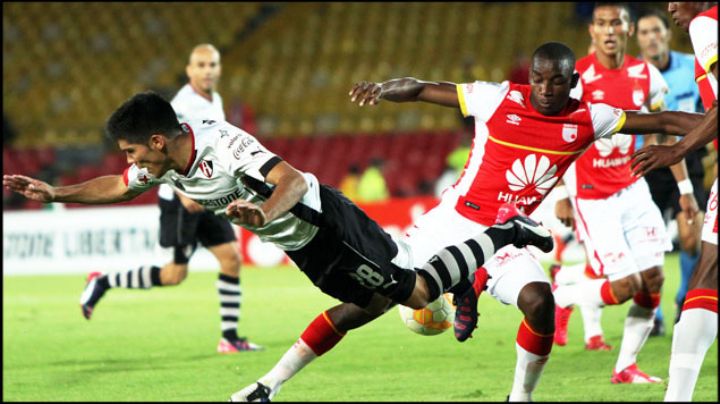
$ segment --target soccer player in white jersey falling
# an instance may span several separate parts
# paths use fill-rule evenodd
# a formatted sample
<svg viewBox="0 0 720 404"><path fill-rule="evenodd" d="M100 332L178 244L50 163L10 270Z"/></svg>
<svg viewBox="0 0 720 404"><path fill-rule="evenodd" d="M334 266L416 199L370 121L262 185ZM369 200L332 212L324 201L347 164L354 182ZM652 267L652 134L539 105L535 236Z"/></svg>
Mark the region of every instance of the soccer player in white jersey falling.
<svg viewBox="0 0 720 404"><path fill-rule="evenodd" d="M172 249L174 259L162 267L147 265L128 271L102 274L98 272L91 273L80 301L83 314L89 320L97 303L110 288L144 288L172 286L180 284L187 277L189 261L199 242L214 255L220 264L220 271L216 285L220 301L221 335L217 348L218 353L232 353L263 349L237 333L241 302L240 273L241 259L236 242L235 232L228 221L215 215L181 193L175 193L169 185L159 185L160 229L159 243L163 247ZM184 122L192 118L225 121L222 99L215 89L221 74L220 52L211 44L201 44L194 47L185 70L189 80L174 97L171 104L180 122ZM213 171L212 164L204 168Z"/></svg>
<svg viewBox="0 0 720 404"><path fill-rule="evenodd" d="M90 204L104 204L126 201L160 184L167 184L215 214L246 228L259 236L261 240L273 243L284 250L313 283L323 292L348 304L358 325L380 316L396 302L418 310L473 274L468 269L480 266L499 249L509 244L521 247L532 244L547 252L554 246L550 232L518 212L509 211L499 218L499 223L485 228L475 228L472 236L447 248L439 248L437 258L414 268L407 244L399 240L395 240L361 210L338 191L320 184L314 175L300 172L264 147L250 134L226 122L209 120L191 121L180 125L171 104L155 93L149 92L135 95L112 114L106 126L108 135L126 155L130 166L123 174L98 177L79 184L59 187L22 175L3 175L3 185L31 199L44 202L72 202ZM316 321L323 332L354 328L353 324L336 322L337 328L332 328L334 313L323 313Z"/></svg>
<svg viewBox="0 0 720 404"><path fill-rule="evenodd" d="M637 365L637 356L653 327L654 313L659 304L663 278L664 253L672 248L660 211L654 203L645 179L632 176L630 165L635 139L631 132L624 132L609 139L596 142L568 170L563 179L572 198L573 223L584 245L590 265L599 279L590 279L570 285L559 285L554 292L556 304L556 334L566 334L567 324L565 313L572 303L593 309L598 315L600 306L621 304L632 299L624 324L623 336L617 359L610 378L612 383L659 383L661 379L642 372ZM658 69L650 64L626 54L626 44L634 29L627 6L615 3L596 4L589 30L597 51L578 60L575 67L581 78L571 97L590 102L603 102L622 109L648 111L662 108L667 85ZM698 209L692 190L680 187L679 203L687 218L695 217ZM687 171L684 161L671 169L678 185L687 182ZM587 338L602 335L599 325L592 327L592 317L583 311ZM568 197L557 202L570 205Z"/></svg>
<svg viewBox="0 0 720 404"><path fill-rule="evenodd" d="M701 119L701 114L667 113L648 115L622 111L604 104L583 103L569 98L569 92L579 78L573 74L575 59L573 52L563 44L552 42L540 46L532 56L531 85L481 82L461 84L425 82L410 78L395 79L380 83L363 82L354 85L350 93L351 100L362 105L374 105L383 100L396 102L422 101L460 109L464 115L475 117L475 136L468 163L459 181L443 193L441 203L419 218L406 238L415 265L429 259L433 251L462 242L467 236L487 228L511 210L509 202L515 203L528 214L532 213L565 170L594 140L611 136L620 129L646 133L657 131L683 133ZM457 285L452 290L459 298L454 333L461 342L470 337L477 321L477 299L484 287L500 302L518 307L524 315L515 338L517 359L509 401L530 401L551 351L554 327L554 303L548 280L539 262L530 250L509 246L500 250L481 267L467 266L462 271L476 274L473 284ZM284 383L311 362L337 345L348 331L369 322L372 318L361 316L352 305L343 304L324 312L310 324L297 341L268 373L232 396L233 401L267 401L276 394ZM449 247L446 254L428 261L442 264L464 256L465 250ZM437 272L441 278L449 276L442 270Z"/></svg>
<svg viewBox="0 0 720 404"><path fill-rule="evenodd" d="M698 264L692 277L679 320L674 327L668 386L664 401L691 401L697 380L706 352L716 339L718 330L718 300L717 296L718 276L717 246L718 240L718 182L716 178L711 189L701 235L702 239L701 253ZM673 146L654 145L640 150L634 154L633 167L637 175L643 175L651 170L673 164L688 153L702 147L713 140L717 150L718 120L717 112L718 78L718 5L705 2L669 2L668 9L674 22L689 33L696 59L696 80L706 112L706 118L695 131Z"/></svg>

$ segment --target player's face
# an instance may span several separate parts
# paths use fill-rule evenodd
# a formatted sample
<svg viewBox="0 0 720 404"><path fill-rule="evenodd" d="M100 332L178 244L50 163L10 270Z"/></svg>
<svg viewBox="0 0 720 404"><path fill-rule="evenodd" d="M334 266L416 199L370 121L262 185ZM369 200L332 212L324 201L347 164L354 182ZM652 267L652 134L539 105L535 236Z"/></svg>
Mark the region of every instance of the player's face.
<svg viewBox="0 0 720 404"><path fill-rule="evenodd" d="M191 56L190 62L185 70L193 87L200 89L205 92L210 92L214 90L220 77L221 72L220 57L219 53L211 49L202 48L195 51Z"/></svg>
<svg viewBox="0 0 720 404"><path fill-rule="evenodd" d="M158 146L151 144L151 146L135 143L131 143L121 138L118 142L119 149L126 154L128 164L134 164L140 168L145 168L153 177L161 177L168 169L168 163L166 154L158 150Z"/></svg>
<svg viewBox="0 0 720 404"><path fill-rule="evenodd" d="M618 54L624 54L628 37L632 35L634 28L630 22L628 14L623 7L607 6L602 6L595 9L593 13L593 18L589 27L589 31L597 52L610 56Z"/></svg>
<svg viewBox="0 0 720 404"><path fill-rule="evenodd" d="M648 59L654 59L666 54L669 52L670 31L664 25L661 19L655 16L649 16L640 19L637 24L637 38L640 49L643 56Z"/></svg>
<svg viewBox="0 0 720 404"><path fill-rule="evenodd" d="M573 83L572 75L573 67L567 66L561 66L558 62L549 60L542 58L535 58L530 69L530 82L532 89L531 98L531 102L534 108L543 115L556 115L566 106Z"/></svg>
<svg viewBox="0 0 720 404"><path fill-rule="evenodd" d="M688 31L690 23L694 17L698 14L699 10L695 2L668 2L668 11L671 15L671 17L677 26L681 27L683 30Z"/></svg>

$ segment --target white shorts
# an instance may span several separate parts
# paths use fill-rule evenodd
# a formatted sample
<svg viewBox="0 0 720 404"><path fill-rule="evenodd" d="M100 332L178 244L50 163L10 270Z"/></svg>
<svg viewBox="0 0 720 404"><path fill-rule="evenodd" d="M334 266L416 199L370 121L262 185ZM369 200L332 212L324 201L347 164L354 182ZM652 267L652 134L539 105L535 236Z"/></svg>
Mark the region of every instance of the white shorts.
<svg viewBox="0 0 720 404"><path fill-rule="evenodd" d="M716 178L713 184L709 195L702 233L702 241L710 243L714 245L718 245L718 179Z"/></svg>
<svg viewBox="0 0 720 404"><path fill-rule="evenodd" d="M672 249L671 241L667 234L661 213L653 201L646 182L643 178L605 199L586 199L572 198L575 212L576 227L584 242L588 259L592 268L597 276L606 276L612 281L658 266L662 266L664 262L664 253Z"/></svg>
<svg viewBox="0 0 720 404"><path fill-rule="evenodd" d="M410 247L414 266L419 268L435 254L447 246L459 244L483 232L487 227L462 216L456 211L454 202L445 200L417 219L404 238L404 242ZM527 284L533 282L550 282L536 256L527 248L519 249L510 245L497 251L493 258L487 259L483 266L488 272L491 278L488 282L488 292L497 300L505 304L511 304L517 306L517 300L521 289Z"/></svg>

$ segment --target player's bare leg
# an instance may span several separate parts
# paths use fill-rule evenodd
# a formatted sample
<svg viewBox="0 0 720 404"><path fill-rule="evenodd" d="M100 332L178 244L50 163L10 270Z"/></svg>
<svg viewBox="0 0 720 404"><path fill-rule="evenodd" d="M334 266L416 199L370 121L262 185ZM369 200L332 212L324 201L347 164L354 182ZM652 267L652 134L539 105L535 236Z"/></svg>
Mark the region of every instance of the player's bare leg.
<svg viewBox="0 0 720 404"><path fill-rule="evenodd" d="M532 282L527 284L522 288L518 297L517 306L525 316L521 323L517 333L516 342L517 359L512 389L507 401L531 401L533 392L537 385L552 348L554 331L554 314L555 304L550 284L543 282Z"/></svg>
<svg viewBox="0 0 720 404"><path fill-rule="evenodd" d="M240 312L242 292L240 286L240 278L241 260L235 240L210 247L209 251L216 257L220 265L220 272L216 285L220 302L221 330L222 336L218 343L217 349L218 353L234 353L246 351L256 351L264 348L256 344L249 342L246 337L238 335L237 331Z"/></svg>
<svg viewBox="0 0 720 404"><path fill-rule="evenodd" d="M717 337L717 326L718 322L717 311L718 304L717 295L718 269L717 246L703 241L700 259L692 277L679 320L674 329L670 362L668 387L665 397L665 401L691 401L701 366L707 351Z"/></svg>

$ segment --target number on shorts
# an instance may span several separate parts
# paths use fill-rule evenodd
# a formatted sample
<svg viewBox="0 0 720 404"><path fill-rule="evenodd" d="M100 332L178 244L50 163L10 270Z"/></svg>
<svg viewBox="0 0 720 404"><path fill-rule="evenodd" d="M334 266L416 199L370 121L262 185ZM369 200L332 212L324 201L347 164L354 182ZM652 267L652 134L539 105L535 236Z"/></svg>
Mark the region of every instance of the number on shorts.
<svg viewBox="0 0 720 404"><path fill-rule="evenodd" d="M361 264L354 273L350 273L351 278L352 277L362 285L365 287L372 289L382 285L384 279L382 275L376 272L369 266L365 264Z"/></svg>

